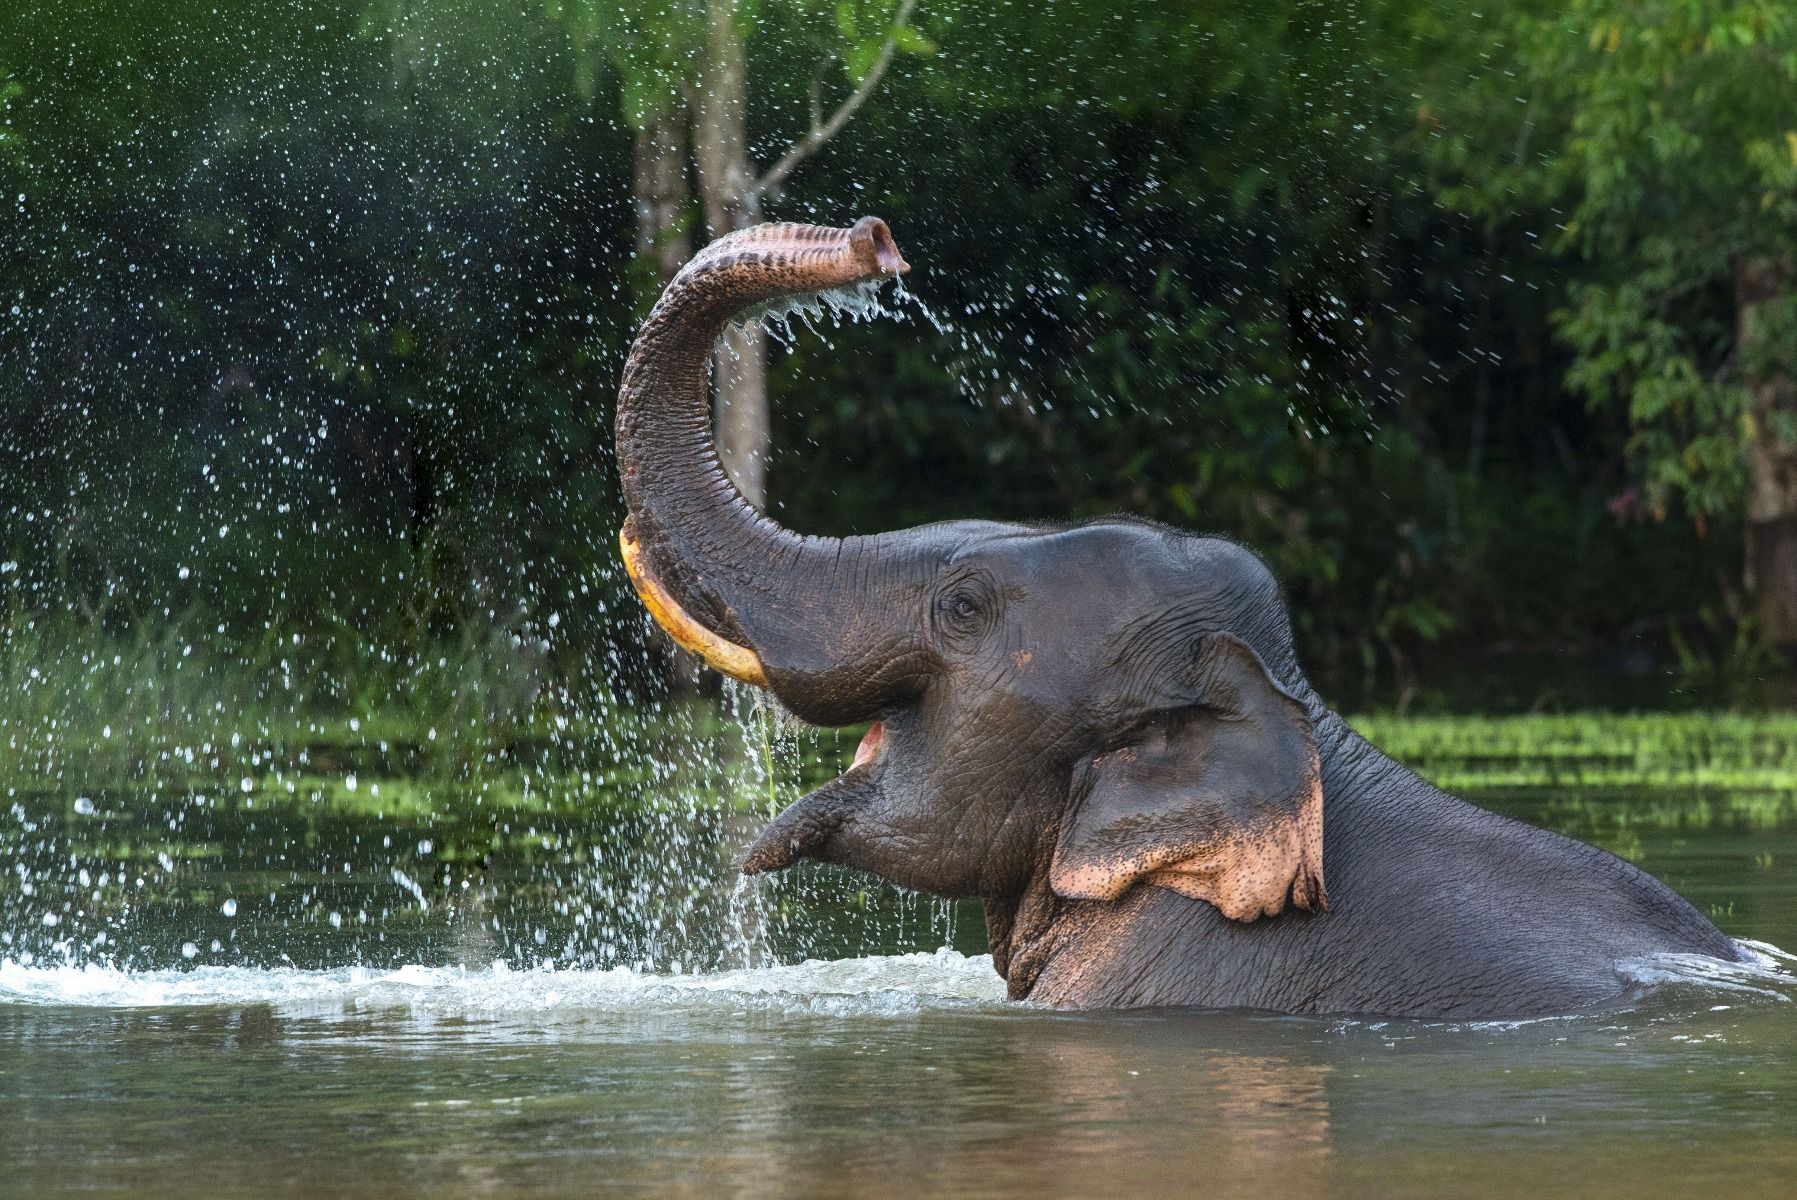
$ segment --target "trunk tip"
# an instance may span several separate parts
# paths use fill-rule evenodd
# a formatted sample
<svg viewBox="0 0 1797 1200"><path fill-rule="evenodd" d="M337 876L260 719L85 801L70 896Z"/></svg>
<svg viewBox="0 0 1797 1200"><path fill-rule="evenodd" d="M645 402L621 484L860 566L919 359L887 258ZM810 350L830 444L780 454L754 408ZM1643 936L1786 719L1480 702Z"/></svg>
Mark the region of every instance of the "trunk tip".
<svg viewBox="0 0 1797 1200"><path fill-rule="evenodd" d="M910 268L900 253L888 225L880 217L864 216L849 231L850 243L857 255L867 263L871 271L878 275L895 277L908 272Z"/></svg>

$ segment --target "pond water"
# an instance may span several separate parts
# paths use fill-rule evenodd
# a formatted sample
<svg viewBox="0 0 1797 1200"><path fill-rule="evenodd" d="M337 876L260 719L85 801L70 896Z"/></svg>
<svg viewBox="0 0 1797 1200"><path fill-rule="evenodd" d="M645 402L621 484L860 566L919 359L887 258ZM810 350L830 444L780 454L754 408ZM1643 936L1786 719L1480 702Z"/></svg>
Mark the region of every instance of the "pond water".
<svg viewBox="0 0 1797 1200"><path fill-rule="evenodd" d="M790 1193L1353 1195L1782 1195L1797 1170L1797 984L1788 958L1722 977L1687 971L1636 1007L1529 1023L1455 1024L1174 1012L1069 1014L1009 1004L987 958L978 910L917 899L829 870L740 887L729 865L760 817L730 806L599 803L577 782L463 788L410 808L390 775L383 806L366 804L376 776L364 773L355 804L251 791L11 791L0 847L12 862L0 915L0 1162L7 1195L331 1196ZM1739 939L1797 947L1797 804L1787 791L1536 783L1467 794L1480 802L1609 846L1667 879Z"/></svg>

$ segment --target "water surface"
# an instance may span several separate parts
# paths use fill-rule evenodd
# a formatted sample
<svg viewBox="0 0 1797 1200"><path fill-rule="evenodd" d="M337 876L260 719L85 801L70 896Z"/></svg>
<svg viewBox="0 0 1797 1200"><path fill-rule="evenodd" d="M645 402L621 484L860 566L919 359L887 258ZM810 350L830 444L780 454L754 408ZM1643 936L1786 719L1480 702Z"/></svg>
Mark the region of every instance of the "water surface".
<svg viewBox="0 0 1797 1200"><path fill-rule="evenodd" d="M1669 981L1639 1004L1527 1023L1461 1024L1180 1012L1068 1014L1009 1004L989 964L978 912L902 895L849 874L817 869L749 890L730 869L759 815L725 808L585 803L567 780L564 795L418 807L169 799L14 792L0 970L0 1157L8 1195L235 1196L874 1194L1539 1195L1781 1195L1797 1175L1797 990L1787 959L1720 975L1697 964L1639 964L1642 977ZM1797 947L1797 820L1790 797L1688 787L1620 788L1573 783L1482 791L1477 800L1616 849L1674 884L1735 937Z"/></svg>
<svg viewBox="0 0 1797 1200"><path fill-rule="evenodd" d="M1063 1015L1004 1004L986 959L945 952L686 977L454 968L318 972L221 969L128 976L112 970L10 971L0 981L0 1078L13 1194L359 1195L800 1194L1096 1195L1136 1189L1212 1195L1521 1195L1628 1190L1640 1195L1779 1194L1797 1167L1797 1037L1783 994L1678 985L1633 1011L1514 1025L1462 1025L1173 1013Z"/></svg>

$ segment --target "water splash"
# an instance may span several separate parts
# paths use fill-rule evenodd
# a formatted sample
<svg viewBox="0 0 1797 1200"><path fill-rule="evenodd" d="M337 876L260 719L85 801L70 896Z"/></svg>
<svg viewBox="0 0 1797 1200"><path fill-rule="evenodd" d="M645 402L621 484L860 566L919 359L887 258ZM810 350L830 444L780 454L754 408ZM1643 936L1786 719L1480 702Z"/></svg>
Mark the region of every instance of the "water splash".
<svg viewBox="0 0 1797 1200"><path fill-rule="evenodd" d="M732 324L740 329L758 328L783 345L790 346L795 337L792 326L795 321L812 333L823 336L817 324L827 316L833 326L840 327L845 320L853 322L868 321L895 314L882 300L880 295L885 279L875 279L809 293L778 297L746 308L732 319Z"/></svg>
<svg viewBox="0 0 1797 1200"><path fill-rule="evenodd" d="M1657 954L1627 961L1619 965L1623 975L1634 982L1657 990L1666 987L1694 987L1703 991L1749 994L1784 1002L1797 998L1797 976L1792 969L1797 963L1797 957L1769 943L1738 940L1737 945L1749 956L1742 961L1730 962L1703 955L1682 953Z"/></svg>
<svg viewBox="0 0 1797 1200"><path fill-rule="evenodd" d="M954 326L944 318L938 315L922 298L907 287L903 276L894 278L895 297L900 303L916 309L938 334L947 335L955 331Z"/></svg>
<svg viewBox="0 0 1797 1200"><path fill-rule="evenodd" d="M730 680L725 686L729 711L738 733L740 753L733 759L728 789L736 801L738 819L726 840L729 857L725 870L733 878L726 907L719 915L724 942L720 965L748 967L878 949L931 949L956 945L958 911L955 902L923 896L876 878L838 868L808 864L777 874L746 877L737 873L741 852L754 835L805 790L804 779L827 777L842 769L844 748L825 746L826 731L794 718L771 694Z"/></svg>
<svg viewBox="0 0 1797 1200"><path fill-rule="evenodd" d="M677 976L642 972L626 966L605 970L511 969L500 961L483 968L408 965L387 971L352 968L327 971L217 967L139 972L100 966L27 967L9 959L0 960L0 1003L125 1008L268 1005L285 1014L323 1016L395 1011L419 1018L509 1018L551 1014L571 1019L620 1013L807 1013L831 1016L898 1016L939 1009L995 1006L1005 1001L1004 988L988 957L944 951L802 963Z"/></svg>

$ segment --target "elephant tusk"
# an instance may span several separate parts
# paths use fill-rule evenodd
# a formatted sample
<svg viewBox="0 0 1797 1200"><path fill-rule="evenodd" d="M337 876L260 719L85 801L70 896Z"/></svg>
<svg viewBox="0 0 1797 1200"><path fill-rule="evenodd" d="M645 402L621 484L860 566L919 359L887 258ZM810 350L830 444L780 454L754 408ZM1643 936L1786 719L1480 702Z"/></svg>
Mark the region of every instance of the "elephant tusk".
<svg viewBox="0 0 1797 1200"><path fill-rule="evenodd" d="M711 667L735 679L762 687L767 687L765 671L755 651L722 638L689 615L654 578L647 563L642 560L640 543L635 539L633 526L628 521L620 531L621 557L638 596L658 624L682 647L696 654Z"/></svg>

